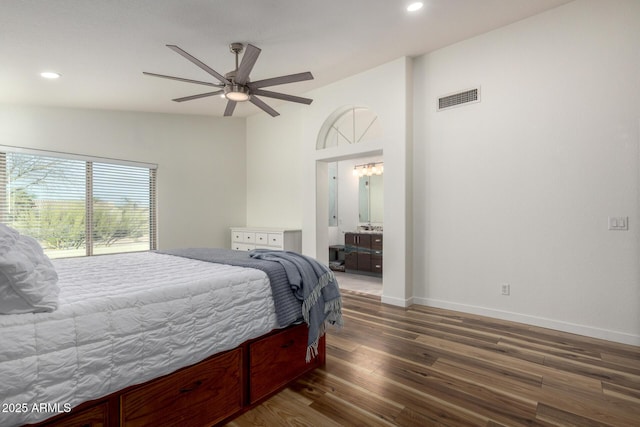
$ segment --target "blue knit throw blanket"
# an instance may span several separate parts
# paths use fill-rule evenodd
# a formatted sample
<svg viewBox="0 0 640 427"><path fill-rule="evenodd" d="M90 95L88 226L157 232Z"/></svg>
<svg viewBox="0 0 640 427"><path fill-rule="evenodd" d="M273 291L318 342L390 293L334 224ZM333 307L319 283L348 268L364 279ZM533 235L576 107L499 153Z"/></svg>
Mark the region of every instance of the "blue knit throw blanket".
<svg viewBox="0 0 640 427"><path fill-rule="evenodd" d="M309 328L306 361L308 362L318 354L318 346L320 338L324 335L327 323L340 327L343 325L341 310L341 298L338 286L333 272L313 258L290 251L277 251L266 249L255 249L250 252L251 257L280 263L284 268L295 296L302 301L302 315Z"/></svg>

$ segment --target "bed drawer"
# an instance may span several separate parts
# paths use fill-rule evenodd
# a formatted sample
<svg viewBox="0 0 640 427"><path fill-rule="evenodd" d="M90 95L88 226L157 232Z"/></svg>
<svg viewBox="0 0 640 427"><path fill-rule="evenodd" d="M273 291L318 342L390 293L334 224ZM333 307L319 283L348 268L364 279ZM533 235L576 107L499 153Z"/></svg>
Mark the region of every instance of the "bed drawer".
<svg viewBox="0 0 640 427"><path fill-rule="evenodd" d="M124 394L121 398L121 426L149 426L153 425L174 426L210 426L228 417L241 410L243 402L242 387L242 349L239 348L214 357L196 366L189 367L169 376L161 378Z"/></svg>
<svg viewBox="0 0 640 427"><path fill-rule="evenodd" d="M302 324L284 330L278 333L259 340L250 345L250 404L255 402L275 391L289 382L295 377L317 366L317 361L313 360L310 364L305 362L307 342L307 324Z"/></svg>
<svg viewBox="0 0 640 427"><path fill-rule="evenodd" d="M98 404L87 409L71 414L53 422L45 424L43 427L106 427L109 425L108 420L108 403L104 403Z"/></svg>

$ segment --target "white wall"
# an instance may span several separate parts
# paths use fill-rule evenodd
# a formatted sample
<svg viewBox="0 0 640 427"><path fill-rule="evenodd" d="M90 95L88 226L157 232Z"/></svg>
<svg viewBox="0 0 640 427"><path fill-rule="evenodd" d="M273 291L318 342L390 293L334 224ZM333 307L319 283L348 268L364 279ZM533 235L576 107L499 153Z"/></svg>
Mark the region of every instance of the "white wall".
<svg viewBox="0 0 640 427"><path fill-rule="evenodd" d="M639 157L640 101L640 1L579 0L520 22L415 59L414 74L415 100L414 214L415 300L421 303L502 317L640 345ZM436 97L481 84L481 103L436 113ZM608 216L629 216L630 231L607 231ZM511 284L511 297L500 296L501 283Z"/></svg>
<svg viewBox="0 0 640 427"><path fill-rule="evenodd" d="M0 145L6 145L152 163L158 164L158 243L160 248L199 246L230 247L230 226L246 224L246 165L245 120L196 116L53 108L25 107L0 105Z"/></svg>
<svg viewBox="0 0 640 427"><path fill-rule="evenodd" d="M303 150L302 121L303 110L296 105L285 104L275 107L282 114L274 118L267 114L261 112L247 119L247 225L257 227L280 227L298 229L302 228L303 207L302 202L303 180L313 180L316 172L306 170L303 166Z"/></svg>

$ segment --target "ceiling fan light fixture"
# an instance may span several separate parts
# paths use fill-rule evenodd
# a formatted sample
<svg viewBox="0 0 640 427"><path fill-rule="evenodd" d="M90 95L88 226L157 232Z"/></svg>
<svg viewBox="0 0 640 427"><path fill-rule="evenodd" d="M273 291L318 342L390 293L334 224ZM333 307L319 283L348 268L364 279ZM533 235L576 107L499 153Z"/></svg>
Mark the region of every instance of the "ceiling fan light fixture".
<svg viewBox="0 0 640 427"><path fill-rule="evenodd" d="M244 86L236 84L227 85L224 89L225 97L229 100L237 102L241 102L248 101L250 97L248 89Z"/></svg>

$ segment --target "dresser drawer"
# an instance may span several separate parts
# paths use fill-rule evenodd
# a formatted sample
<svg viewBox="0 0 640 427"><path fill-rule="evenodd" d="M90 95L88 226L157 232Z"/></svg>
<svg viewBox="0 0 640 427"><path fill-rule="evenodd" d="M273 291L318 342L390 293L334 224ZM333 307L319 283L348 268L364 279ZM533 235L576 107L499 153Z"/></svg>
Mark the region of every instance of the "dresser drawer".
<svg viewBox="0 0 640 427"><path fill-rule="evenodd" d="M273 247L282 248L284 243L283 238L283 234L279 233L269 233L268 236L268 245Z"/></svg>
<svg viewBox="0 0 640 427"><path fill-rule="evenodd" d="M300 324L259 340L250 345L250 402L253 403L282 387L294 377L303 373L317 365L316 358L307 364L305 360L306 354L308 328L306 324Z"/></svg>
<svg viewBox="0 0 640 427"><path fill-rule="evenodd" d="M247 244L243 243L233 242L232 244L232 248L233 250L244 251L250 251L256 248L256 246L251 244Z"/></svg>
<svg viewBox="0 0 640 427"><path fill-rule="evenodd" d="M264 246L268 245L268 233L255 233L255 241L256 245L259 245Z"/></svg>
<svg viewBox="0 0 640 427"><path fill-rule="evenodd" d="M169 376L151 382L124 394L121 398L121 416L122 426L188 426L210 426L232 415L241 410L243 401L242 388L242 349L239 348L214 357L207 361L180 371Z"/></svg>
<svg viewBox="0 0 640 427"><path fill-rule="evenodd" d="M231 249L240 250L263 249L292 251L300 253L302 250L301 230L295 229L285 229L269 227L231 227ZM252 245L239 247L240 243L242 245Z"/></svg>

